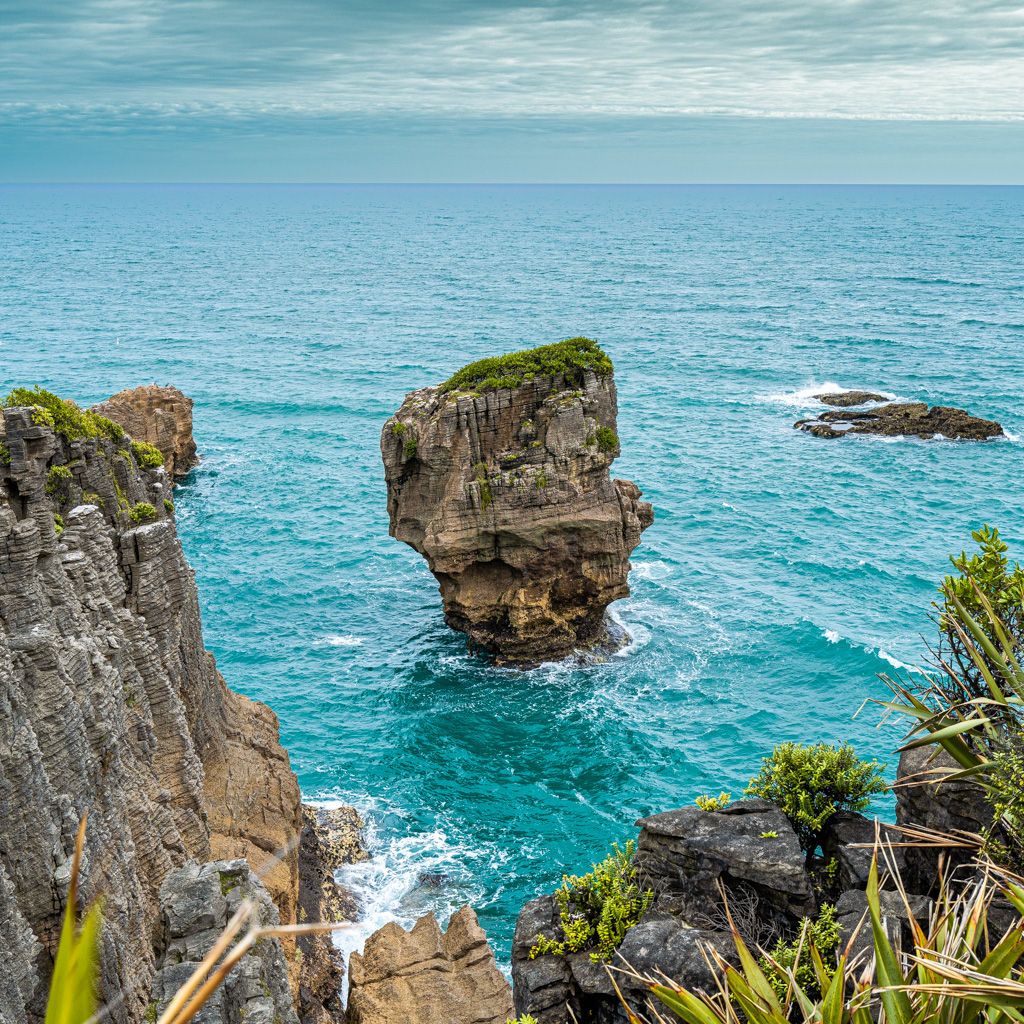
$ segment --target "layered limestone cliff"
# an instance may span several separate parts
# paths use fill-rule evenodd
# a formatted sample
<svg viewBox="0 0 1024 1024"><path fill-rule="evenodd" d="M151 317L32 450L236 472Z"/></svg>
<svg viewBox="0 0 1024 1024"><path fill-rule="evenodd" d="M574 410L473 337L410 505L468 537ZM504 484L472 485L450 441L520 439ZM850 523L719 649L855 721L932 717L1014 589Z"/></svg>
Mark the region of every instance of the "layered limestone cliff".
<svg viewBox="0 0 1024 1024"><path fill-rule="evenodd" d="M619 452L616 390L609 361L591 341L575 340L473 365L445 384L410 392L400 410L384 426L380 442L387 483L390 533L422 554L440 585L446 623L504 662L528 664L611 643L604 614L609 603L628 595L629 558L654 516L634 482L611 479L609 469Z"/></svg>
<svg viewBox="0 0 1024 1024"><path fill-rule="evenodd" d="M89 420L84 435L76 427L81 411L59 405L3 408L0 438L0 944L0 1017L16 1023L41 1021L67 891L70 860L79 818L89 811L82 885L86 900L102 893L104 901L100 993L114 1022L139 1022L146 1011L154 968L154 930L160 915L160 888L168 875L186 862L245 856L254 871L261 872L286 924L296 919L300 795L270 709L228 690L203 642L194 576L184 558L175 528L170 476L163 467L141 468L127 438L112 426Z"/></svg>

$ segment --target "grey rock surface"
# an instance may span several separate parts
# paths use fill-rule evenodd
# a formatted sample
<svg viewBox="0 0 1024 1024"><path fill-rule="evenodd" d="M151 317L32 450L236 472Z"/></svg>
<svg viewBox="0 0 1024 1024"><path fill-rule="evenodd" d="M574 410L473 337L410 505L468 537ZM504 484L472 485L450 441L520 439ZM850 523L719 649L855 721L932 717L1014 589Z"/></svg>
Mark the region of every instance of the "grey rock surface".
<svg viewBox="0 0 1024 1024"><path fill-rule="evenodd" d="M152 931L159 914L159 888L169 873L190 858L209 860L212 843L229 844L243 834L263 839L265 807L247 804L248 795L233 782L240 764L277 795L282 835L298 836L299 795L270 710L228 690L204 644L193 572L186 563L166 499L173 484L164 469L140 469L127 444L102 437L67 441L37 419L31 407L2 409L0 442L11 458L0 458L0 926L12 939L0 963L0 991L13 1006L12 1020L41 1021L67 893L70 858L80 817L89 811L81 890L84 898L105 894L99 994L115 1023L140 1021L147 1005L154 962ZM285 856L289 884L297 884L297 852ZM205 790L211 779L224 780L213 803ZM153 508L135 520L129 512L141 502ZM226 814L232 821L230 834L217 831ZM71 477L50 473L63 466Z"/></svg>
<svg viewBox="0 0 1024 1024"><path fill-rule="evenodd" d="M920 926L927 931L932 902L928 897L908 894L906 904L897 891L884 890L879 893L880 916L889 941L899 950L911 951L914 945L908 909ZM870 956L873 945L872 926L868 914L867 894L861 889L843 892L835 904L836 918L840 934L839 951L846 949L852 938L851 961L860 956L862 964Z"/></svg>
<svg viewBox="0 0 1024 1024"><path fill-rule="evenodd" d="M902 878L906 869L905 848L892 845L885 849L885 844L900 844L903 840L902 833L897 829L877 822L853 811L837 811L825 824L822 835L821 846L826 863L835 857L838 867L837 885L843 890L866 888L874 852L872 848L876 841L876 828L879 845L878 860L879 881L884 889L895 884L887 870L890 859Z"/></svg>
<svg viewBox="0 0 1024 1024"><path fill-rule="evenodd" d="M209 950L244 900L248 899L256 903L258 925L272 927L280 924L278 910L268 892L244 860L200 862L191 861L168 875L159 890L160 917L155 940L158 970L153 978L150 1014L157 1019ZM196 1019L209 1024L299 1024L292 1002L283 950L278 938L263 938L244 955Z"/></svg>

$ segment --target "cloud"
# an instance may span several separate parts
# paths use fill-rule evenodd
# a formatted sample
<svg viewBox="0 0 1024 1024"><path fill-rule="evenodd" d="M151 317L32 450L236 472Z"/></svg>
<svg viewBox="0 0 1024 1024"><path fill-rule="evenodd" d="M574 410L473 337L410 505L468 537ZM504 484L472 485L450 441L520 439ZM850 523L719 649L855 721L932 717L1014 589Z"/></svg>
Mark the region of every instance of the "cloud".
<svg viewBox="0 0 1024 1024"><path fill-rule="evenodd" d="M1019 1L982 3L977 0L773 0L674 0L592 3L413 2L389 4L308 0L268 3L248 0L53 0L47 3L2 1L0 121L12 125L131 130L134 125L162 126L314 123L335 118L650 118L691 115L790 118L1024 120L1024 8Z"/></svg>

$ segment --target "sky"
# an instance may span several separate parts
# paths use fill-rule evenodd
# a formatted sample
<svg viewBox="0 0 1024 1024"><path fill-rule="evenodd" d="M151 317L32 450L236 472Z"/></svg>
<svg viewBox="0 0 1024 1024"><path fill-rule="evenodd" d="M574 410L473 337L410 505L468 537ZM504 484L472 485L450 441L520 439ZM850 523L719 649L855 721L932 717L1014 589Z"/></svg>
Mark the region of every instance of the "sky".
<svg viewBox="0 0 1024 1024"><path fill-rule="evenodd" d="M0 181L298 181L889 182L1024 183L1024 0L544 0L528 5L493 0L0 0Z"/></svg>

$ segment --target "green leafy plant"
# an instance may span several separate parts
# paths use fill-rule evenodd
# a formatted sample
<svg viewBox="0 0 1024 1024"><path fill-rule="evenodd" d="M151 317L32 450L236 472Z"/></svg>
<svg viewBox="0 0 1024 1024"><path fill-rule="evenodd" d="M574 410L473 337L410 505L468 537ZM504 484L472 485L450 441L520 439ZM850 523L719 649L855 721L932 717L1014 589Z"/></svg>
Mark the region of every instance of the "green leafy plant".
<svg viewBox="0 0 1024 1024"><path fill-rule="evenodd" d="M599 449L604 452L609 453L615 451L619 444L618 436L610 427L601 427L597 430L596 437Z"/></svg>
<svg viewBox="0 0 1024 1024"><path fill-rule="evenodd" d="M417 455L418 448L418 444L415 437L410 436L406 440L404 446L404 451L407 458L412 458Z"/></svg>
<svg viewBox="0 0 1024 1024"><path fill-rule="evenodd" d="M400 421L396 421L392 427L392 431L394 435L402 435L407 429L405 424Z"/></svg>
<svg viewBox="0 0 1024 1024"><path fill-rule="evenodd" d="M528 1014L525 1014L515 1019L507 1018L506 1024L538 1024L537 1020L532 1016Z"/></svg>
<svg viewBox="0 0 1024 1024"><path fill-rule="evenodd" d="M63 518L60 514L54 514L54 523L55 531L58 536L64 532L65 526Z"/></svg>
<svg viewBox="0 0 1024 1024"><path fill-rule="evenodd" d="M629 840L624 850L613 843L614 852L598 864L592 865L592 871L583 876L565 875L561 887L555 893L564 941L550 940L539 934L530 954L531 959L544 954L563 955L594 948L590 955L592 962L610 958L621 943L627 931L636 924L651 905L653 894L652 890L641 891L636 881L637 871L631 864L636 842Z"/></svg>
<svg viewBox="0 0 1024 1024"><path fill-rule="evenodd" d="M164 461L163 455L157 447L147 442L133 440L130 447L133 454L138 465L143 468L155 468L163 465Z"/></svg>
<svg viewBox="0 0 1024 1024"><path fill-rule="evenodd" d="M731 799L731 792L722 791L717 798L704 794L697 797L695 802L699 809L707 812L711 812L721 810L728 806Z"/></svg>
<svg viewBox="0 0 1024 1024"><path fill-rule="evenodd" d="M493 495L489 484L486 480L481 482L480 486L481 502L482 511L485 511L487 507L493 500Z"/></svg>
<svg viewBox="0 0 1024 1024"><path fill-rule="evenodd" d="M175 510L175 506L173 501L169 499L164 499L163 503L166 511L169 513L173 513Z"/></svg>
<svg viewBox="0 0 1024 1024"><path fill-rule="evenodd" d="M776 830L770 830L761 833L759 838L778 838L779 834Z"/></svg>
<svg viewBox="0 0 1024 1024"><path fill-rule="evenodd" d="M790 820L809 859L816 852L825 823L838 810L862 810L868 806L873 795L888 792L888 787L881 775L886 765L859 759L850 743L839 747L824 743L807 746L798 743L786 742L775 746L772 756L763 759L759 775L752 779L744 793L761 797L778 805Z"/></svg>
<svg viewBox="0 0 1024 1024"><path fill-rule="evenodd" d="M440 387L441 394L469 390L481 390L516 387L539 376L562 377L570 387L582 386L584 372L589 369L601 377L611 376L613 369L612 361L593 340L583 337L575 337L552 344L477 361L460 369Z"/></svg>
<svg viewBox="0 0 1024 1024"><path fill-rule="evenodd" d="M147 502L138 502L129 510L129 516L135 523L139 523L156 518L157 514L156 508L151 504Z"/></svg>
<svg viewBox="0 0 1024 1024"><path fill-rule="evenodd" d="M825 902L821 907L816 922L806 917L802 922L798 939L791 942L779 939L769 955L760 959L760 966L779 1000L785 1002L792 976L805 993L819 999L821 995L821 980L818 976L813 959L807 952L812 943L821 957L827 979L831 981L832 973L828 964L835 965L835 953L839 943L839 929L835 917L835 907Z"/></svg>
<svg viewBox="0 0 1024 1024"><path fill-rule="evenodd" d="M0 465L10 466L11 461L11 455L9 449L4 444L0 443Z"/></svg>
<svg viewBox="0 0 1024 1024"><path fill-rule="evenodd" d="M59 492L65 492L73 477L73 475L69 467L64 465L55 465L50 468L47 476L46 493L51 496Z"/></svg>
<svg viewBox="0 0 1024 1024"><path fill-rule="evenodd" d="M21 406L32 407L39 412L33 412L33 422L48 425L68 442L82 438L106 437L119 442L124 436L124 429L117 424L88 410L83 410L73 403L37 386L32 389L22 387L13 389L2 402L4 407Z"/></svg>

